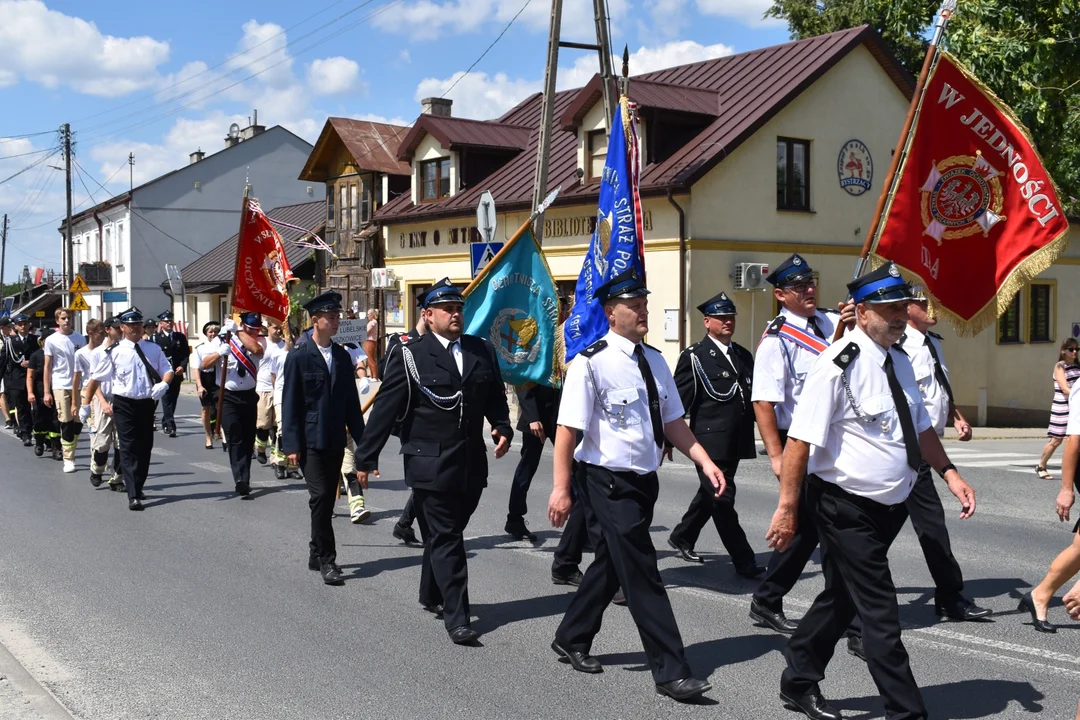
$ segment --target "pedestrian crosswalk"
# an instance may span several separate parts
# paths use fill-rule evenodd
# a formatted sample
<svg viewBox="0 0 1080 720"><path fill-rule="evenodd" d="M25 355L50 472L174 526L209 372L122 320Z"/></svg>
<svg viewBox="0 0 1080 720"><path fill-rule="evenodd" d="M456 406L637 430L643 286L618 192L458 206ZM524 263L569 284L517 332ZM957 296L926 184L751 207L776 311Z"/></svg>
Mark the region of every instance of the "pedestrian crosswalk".
<svg viewBox="0 0 1080 720"><path fill-rule="evenodd" d="M961 447L954 443L947 443L946 450L950 459L957 467L982 468L992 468L1030 474L1034 474L1034 469L1041 457L1037 454L1018 452L985 452L976 447ZM1060 472L1061 462L1059 452L1058 456L1053 458L1048 462L1047 467L1054 475L1055 470Z"/></svg>

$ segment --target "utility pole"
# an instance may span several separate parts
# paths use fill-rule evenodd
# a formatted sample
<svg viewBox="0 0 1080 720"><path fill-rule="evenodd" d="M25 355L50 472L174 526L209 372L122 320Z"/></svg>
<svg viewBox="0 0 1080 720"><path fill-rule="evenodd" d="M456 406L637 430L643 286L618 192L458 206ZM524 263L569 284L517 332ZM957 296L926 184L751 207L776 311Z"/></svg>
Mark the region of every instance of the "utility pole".
<svg viewBox="0 0 1080 720"><path fill-rule="evenodd" d="M129 168L129 191L133 189L133 169L135 160L133 152L129 152L128 160Z"/></svg>
<svg viewBox="0 0 1080 720"><path fill-rule="evenodd" d="M6 244L8 225L8 216L5 212L3 219L2 227L0 227L0 303L2 303L4 292L4 285L3 281L6 257Z"/></svg>
<svg viewBox="0 0 1080 720"><path fill-rule="evenodd" d="M548 169L555 97L561 24L562 0L552 0L548 48L542 104L538 154L532 204L532 208L538 207L547 194ZM542 244L543 238L543 216L539 216L534 223L533 234L537 241Z"/></svg>
<svg viewBox="0 0 1080 720"><path fill-rule="evenodd" d="M65 263L65 271L63 279L65 298L65 307L70 307L71 297L68 291L74 279L72 225L72 157L70 124L66 122L63 126L63 134L65 158L66 194L66 232L64 253Z"/></svg>

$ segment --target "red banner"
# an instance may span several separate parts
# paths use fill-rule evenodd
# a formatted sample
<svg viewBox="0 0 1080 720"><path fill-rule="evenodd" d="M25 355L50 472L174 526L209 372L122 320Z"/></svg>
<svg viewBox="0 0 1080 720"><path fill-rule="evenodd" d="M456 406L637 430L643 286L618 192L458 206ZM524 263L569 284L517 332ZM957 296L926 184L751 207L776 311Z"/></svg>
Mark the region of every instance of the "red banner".
<svg viewBox="0 0 1080 720"><path fill-rule="evenodd" d="M233 306L236 311L253 311L285 323L288 317L289 309L288 285L296 280L289 265L281 237L263 213L256 199L248 199L245 204L239 239Z"/></svg>
<svg viewBox="0 0 1080 720"><path fill-rule="evenodd" d="M892 260L927 289L936 310L943 311L961 334L974 334L995 321L1027 282L1051 265L1065 247L1068 225L1054 184L1046 170L1025 127L1005 104L947 53L941 52L928 78L919 113L908 141L907 155L900 168L894 196L886 206L873 254L879 260Z"/></svg>

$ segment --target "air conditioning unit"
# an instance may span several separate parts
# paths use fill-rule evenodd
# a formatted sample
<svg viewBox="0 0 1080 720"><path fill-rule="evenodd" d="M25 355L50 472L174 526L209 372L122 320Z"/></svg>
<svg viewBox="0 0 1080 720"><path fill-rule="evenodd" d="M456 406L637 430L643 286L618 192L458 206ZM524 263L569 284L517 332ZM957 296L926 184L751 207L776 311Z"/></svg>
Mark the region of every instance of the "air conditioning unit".
<svg viewBox="0 0 1080 720"><path fill-rule="evenodd" d="M384 289L396 286L397 278L392 270L384 268L373 268L371 271L371 287L375 289Z"/></svg>
<svg viewBox="0 0 1080 720"><path fill-rule="evenodd" d="M766 284L765 277L769 274L770 270L768 264L756 263L736 263L734 271L734 290L751 290L763 288Z"/></svg>

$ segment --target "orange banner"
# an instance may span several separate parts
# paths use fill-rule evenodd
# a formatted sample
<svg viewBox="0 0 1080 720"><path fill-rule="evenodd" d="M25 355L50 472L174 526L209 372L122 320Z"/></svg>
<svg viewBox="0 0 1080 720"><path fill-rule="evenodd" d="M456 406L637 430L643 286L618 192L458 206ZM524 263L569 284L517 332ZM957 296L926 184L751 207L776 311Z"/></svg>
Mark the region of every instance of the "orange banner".
<svg viewBox="0 0 1080 720"><path fill-rule="evenodd" d="M285 323L288 317L289 309L288 285L296 280L289 265L281 237L266 217L256 199L247 199L240 231L233 306L238 311L253 311Z"/></svg>

